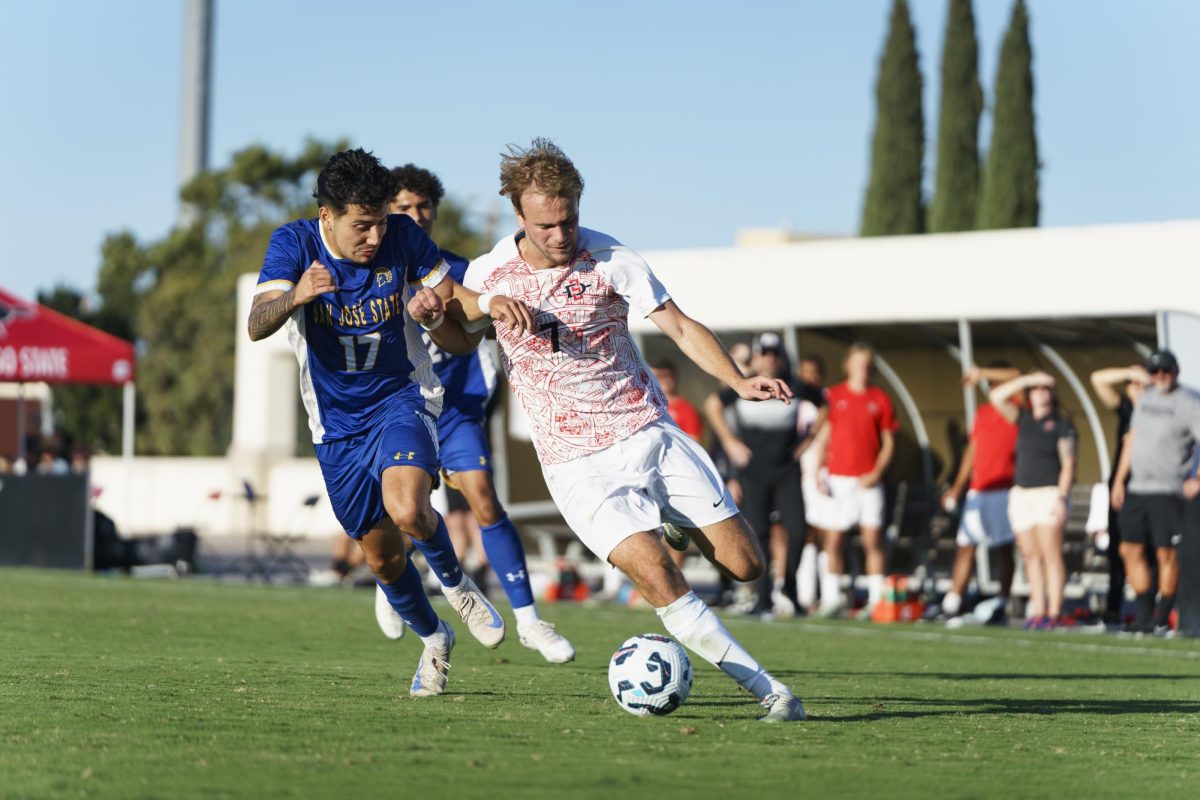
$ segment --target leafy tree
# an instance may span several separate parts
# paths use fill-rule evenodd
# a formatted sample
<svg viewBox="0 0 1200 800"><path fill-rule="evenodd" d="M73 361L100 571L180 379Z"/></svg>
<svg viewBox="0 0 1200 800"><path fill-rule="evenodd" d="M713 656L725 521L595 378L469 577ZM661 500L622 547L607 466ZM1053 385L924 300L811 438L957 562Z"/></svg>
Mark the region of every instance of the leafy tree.
<svg viewBox="0 0 1200 800"><path fill-rule="evenodd" d="M963 231L974 229L978 203L979 181L978 125L982 107L982 93L978 78L978 47L971 0L950 0L942 57L940 104L938 127L936 181L929 217L929 232Z"/></svg>
<svg viewBox="0 0 1200 800"><path fill-rule="evenodd" d="M920 233L923 229L922 164L924 153L924 131L922 101L922 82L913 26L906 0L894 0L891 12L889 31L881 61L876 88L876 122L873 140L871 172L863 213L861 234L867 236Z"/></svg>
<svg viewBox="0 0 1200 800"><path fill-rule="evenodd" d="M1033 105L1032 51L1029 36L1029 18L1024 0L1017 0L1001 49L995 89L995 103L992 136L984 178L977 225L981 229L1028 227L1037 226L1039 218L1039 166Z"/></svg>

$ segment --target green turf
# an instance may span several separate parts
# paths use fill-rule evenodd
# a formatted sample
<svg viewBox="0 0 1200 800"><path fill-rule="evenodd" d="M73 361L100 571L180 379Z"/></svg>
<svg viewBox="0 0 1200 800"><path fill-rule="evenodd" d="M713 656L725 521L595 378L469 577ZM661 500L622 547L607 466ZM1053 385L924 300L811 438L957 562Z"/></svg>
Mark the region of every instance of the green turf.
<svg viewBox="0 0 1200 800"><path fill-rule="evenodd" d="M511 639L494 652L481 648L460 628L448 696L413 700L405 693L419 652L419 640L386 641L375 629L370 592L225 585L202 581L142 581L30 570L0 570L0 797L437 797L875 797L1200 797L1200 642L990 630L948 633L934 626L873 626L848 622L728 623L745 646L804 696L811 718L807 723L768 727L754 722L758 708L715 669L699 662L691 701L667 718L634 718L619 710L607 692L607 656L628 635L661 629L651 611L560 606L543 609L577 645L577 662L550 666Z"/></svg>

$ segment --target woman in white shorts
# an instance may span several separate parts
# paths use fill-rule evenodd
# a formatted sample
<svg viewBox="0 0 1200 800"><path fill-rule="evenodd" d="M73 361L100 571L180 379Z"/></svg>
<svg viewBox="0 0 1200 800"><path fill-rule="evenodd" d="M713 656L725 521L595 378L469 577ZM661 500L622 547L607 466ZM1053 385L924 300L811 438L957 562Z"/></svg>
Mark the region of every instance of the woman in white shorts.
<svg viewBox="0 0 1200 800"><path fill-rule="evenodd" d="M1055 627L1061 622L1065 579L1065 566L1063 558L1063 532L1067 516L1069 492L1074 479L1077 436L1072 422L1060 409L1054 389L1054 378L1043 372L1034 372L995 386L988 399L1004 416L1017 424L1018 430L1014 486L1009 494L1009 517L1025 567L1029 598L1026 614L1026 629L1042 630ZM1028 406L1016 406L1008 400L1022 390L1027 390Z"/></svg>

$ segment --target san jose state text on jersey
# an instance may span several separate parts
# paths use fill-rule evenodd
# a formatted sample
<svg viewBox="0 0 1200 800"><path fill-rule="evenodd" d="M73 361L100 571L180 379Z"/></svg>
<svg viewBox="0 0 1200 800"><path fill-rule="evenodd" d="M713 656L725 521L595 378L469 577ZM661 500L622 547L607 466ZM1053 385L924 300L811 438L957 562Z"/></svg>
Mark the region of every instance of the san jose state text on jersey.
<svg viewBox="0 0 1200 800"><path fill-rule="evenodd" d="M300 366L301 392L315 444L356 435L406 406L422 407L436 417L440 413L442 394L418 325L407 315L405 306L413 288L437 285L447 273L447 264L428 236L406 215L391 215L376 255L369 266L334 258L323 240L318 219L299 220L282 226L272 234L256 292L291 289L315 260L330 270L338 290L322 295L296 310L285 326Z"/></svg>

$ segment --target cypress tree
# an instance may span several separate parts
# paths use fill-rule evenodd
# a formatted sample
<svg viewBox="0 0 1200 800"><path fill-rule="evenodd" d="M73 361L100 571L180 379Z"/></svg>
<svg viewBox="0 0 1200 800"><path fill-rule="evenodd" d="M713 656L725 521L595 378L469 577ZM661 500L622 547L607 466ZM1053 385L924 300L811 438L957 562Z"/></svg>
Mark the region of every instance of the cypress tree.
<svg viewBox="0 0 1200 800"><path fill-rule="evenodd" d="M983 182L977 225L981 229L990 229L1037 226L1039 217L1039 167L1033 106L1032 54L1029 36L1029 18L1024 0L1017 0L1001 49L996 80L992 137Z"/></svg>
<svg viewBox="0 0 1200 800"><path fill-rule="evenodd" d="M979 197L978 123L982 108L982 93L978 78L978 46L971 0L950 0L941 63L941 83L935 188L929 215L929 232L963 231L974 228Z"/></svg>
<svg viewBox="0 0 1200 800"><path fill-rule="evenodd" d="M881 60L876 89L876 121L873 139L871 171L860 232L865 236L921 233L923 228L922 171L924 140L922 100L922 83L914 32L906 0L894 0L890 17L889 32Z"/></svg>

